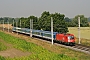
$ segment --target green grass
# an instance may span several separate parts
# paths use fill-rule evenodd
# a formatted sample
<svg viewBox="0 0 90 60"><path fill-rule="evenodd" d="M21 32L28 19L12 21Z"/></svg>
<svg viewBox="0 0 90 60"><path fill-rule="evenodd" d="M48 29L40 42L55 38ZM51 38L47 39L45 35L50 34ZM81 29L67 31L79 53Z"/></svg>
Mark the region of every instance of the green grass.
<svg viewBox="0 0 90 60"><path fill-rule="evenodd" d="M6 60L4 57L0 56L0 60Z"/></svg>
<svg viewBox="0 0 90 60"><path fill-rule="evenodd" d="M30 56L26 56L20 57L11 58L9 57L4 59L4 58L0 56L0 59L9 60L76 60L76 58L73 58L63 54L57 54L47 50L48 49L42 48L42 47L32 43L28 42L26 42L26 41L19 38L14 37L8 34L6 34L2 32L0 32L0 39L4 40L6 42L14 45L14 47L23 51L27 51L31 53Z"/></svg>
<svg viewBox="0 0 90 60"><path fill-rule="evenodd" d="M0 51L6 50L7 49L7 45L6 47L1 41L0 44Z"/></svg>

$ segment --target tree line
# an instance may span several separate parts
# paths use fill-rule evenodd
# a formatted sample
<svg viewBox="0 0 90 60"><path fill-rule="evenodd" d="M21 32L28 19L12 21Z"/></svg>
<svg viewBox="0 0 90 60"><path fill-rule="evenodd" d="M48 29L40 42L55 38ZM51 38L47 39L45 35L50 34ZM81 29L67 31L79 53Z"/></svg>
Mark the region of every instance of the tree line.
<svg viewBox="0 0 90 60"><path fill-rule="evenodd" d="M79 15L75 16L75 17L71 19L67 17L65 17L65 20L69 28L70 27L78 27L78 17L80 17L80 26L83 27L89 27L89 18L87 18L83 15Z"/></svg>
<svg viewBox="0 0 90 60"><path fill-rule="evenodd" d="M71 19L67 17L66 18L64 14L56 13L52 13L45 11L41 14L41 16L40 17L32 16L26 17L28 18L23 17L19 18L14 18L6 17L0 18L0 22L3 23L3 19L6 24L8 21L12 24L14 20L14 26L17 26L23 28L30 28L30 19L33 20L33 29L40 30L50 31L51 29L51 16L53 19L53 28L55 32L63 33L67 33L68 31L68 27L77 27L78 25L78 17L80 17L80 21L81 23L80 22L81 27L88 27L89 26L88 19L89 18L87 18L83 15L78 15Z"/></svg>
<svg viewBox="0 0 90 60"><path fill-rule="evenodd" d="M0 18L0 23L3 24L3 19L4 21L4 23L7 24L8 22L8 20L11 25L14 19L15 21L15 18L5 17L1 18L3 17Z"/></svg>
<svg viewBox="0 0 90 60"><path fill-rule="evenodd" d="M88 22L90 22L90 16L88 19Z"/></svg>

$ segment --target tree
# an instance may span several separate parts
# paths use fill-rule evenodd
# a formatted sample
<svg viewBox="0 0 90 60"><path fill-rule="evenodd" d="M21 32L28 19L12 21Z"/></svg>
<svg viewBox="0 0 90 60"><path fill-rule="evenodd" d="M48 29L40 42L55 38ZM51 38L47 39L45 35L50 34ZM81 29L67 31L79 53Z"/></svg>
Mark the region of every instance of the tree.
<svg viewBox="0 0 90 60"><path fill-rule="evenodd" d="M30 19L33 20L33 29L36 29L37 31L38 27L38 18L35 16L31 16L27 18L29 19L25 22L29 24L29 28L30 26Z"/></svg>
<svg viewBox="0 0 90 60"><path fill-rule="evenodd" d="M64 18L66 19L64 19L68 27L72 27L73 26L72 19L71 19L67 17Z"/></svg>
<svg viewBox="0 0 90 60"><path fill-rule="evenodd" d="M38 21L37 23L38 19L38 18L34 16L29 16L28 18L24 18L24 17L19 18L18 25L18 27L25 28L30 28L30 20L33 20L33 27L34 29L38 29ZM20 27L20 23L21 21L21 25Z"/></svg>
<svg viewBox="0 0 90 60"><path fill-rule="evenodd" d="M74 19L73 17L73 21L72 21L74 25L75 23L75 26L78 26L78 17L80 17L80 26L83 27L88 27L89 26L88 21L86 17L83 16L85 15L77 15L77 17L76 15Z"/></svg>
<svg viewBox="0 0 90 60"><path fill-rule="evenodd" d="M14 18L7 17L3 17L3 19L1 16L0 21L2 24L4 19L4 22L6 25L9 20L9 24L13 24L12 23L14 19Z"/></svg>
<svg viewBox="0 0 90 60"><path fill-rule="evenodd" d="M54 24L54 31L56 32L63 33L67 33L68 31L67 25L64 19L65 15L58 13L54 13L56 14L51 14L51 17L52 15L54 22L53 20Z"/></svg>
<svg viewBox="0 0 90 60"><path fill-rule="evenodd" d="M90 22L90 16L88 19L88 22Z"/></svg>
<svg viewBox="0 0 90 60"><path fill-rule="evenodd" d="M14 27L18 27L19 23L18 22L20 18L14 18ZM13 24L12 25L13 27Z"/></svg>
<svg viewBox="0 0 90 60"><path fill-rule="evenodd" d="M18 19L16 19L17 24L18 22L18 27L25 28L31 27L30 26L30 24L28 24L29 22L27 24L27 18L22 17ZM26 26L29 25L28 27ZM20 25L21 25L21 26L20 27Z"/></svg>
<svg viewBox="0 0 90 60"><path fill-rule="evenodd" d="M65 15L63 14L57 13L51 14L48 12L44 11L41 15L42 16L38 18L34 16L29 16L28 18L24 18L24 17L19 18L19 20L15 20L18 21L18 27L20 27L20 21L21 19L21 28L30 28L30 18L32 20L33 18L33 29L38 30L42 30L40 29L47 31L51 31L51 17L53 17L53 20L54 32L65 33L69 32L68 31L67 25L64 19Z"/></svg>
<svg viewBox="0 0 90 60"><path fill-rule="evenodd" d="M66 16L64 20L66 21L64 22L72 22L70 21L72 20L67 17Z"/></svg>
<svg viewBox="0 0 90 60"><path fill-rule="evenodd" d="M68 29L66 24L64 20L65 15L58 13L51 14L50 13L45 11L45 12L44 12L41 14L41 17L39 18L39 24L40 26L39 27L44 30L51 31L51 17L53 17L53 23L54 25L53 25L54 26L54 30L55 32L59 32L59 33L67 33L68 32ZM41 24L41 25L40 25Z"/></svg>
<svg viewBox="0 0 90 60"><path fill-rule="evenodd" d="M41 30L46 30L50 31L50 16L49 18L50 14L51 13L44 11L41 15L41 16L38 21L39 29L39 30L43 29Z"/></svg>

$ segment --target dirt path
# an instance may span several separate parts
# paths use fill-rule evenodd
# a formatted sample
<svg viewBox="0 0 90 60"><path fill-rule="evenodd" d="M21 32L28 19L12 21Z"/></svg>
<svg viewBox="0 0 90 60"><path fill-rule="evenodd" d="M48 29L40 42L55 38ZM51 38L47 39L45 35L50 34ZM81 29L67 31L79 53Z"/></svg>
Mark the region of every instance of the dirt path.
<svg viewBox="0 0 90 60"><path fill-rule="evenodd" d="M1 42L6 46L9 48L12 48L14 46L12 44L8 43L7 44L4 40L0 39L0 43Z"/></svg>
<svg viewBox="0 0 90 60"><path fill-rule="evenodd" d="M0 55L6 57L12 57L10 58L17 57L26 56L30 55L30 52L24 52L20 50L14 48L12 44L6 43L4 40L0 39L0 43L1 42L8 47L8 49L4 51L0 51Z"/></svg>
<svg viewBox="0 0 90 60"><path fill-rule="evenodd" d="M1 56L8 57L12 57L10 58L16 57L27 56L31 54L29 52L25 52L18 50L14 48L10 48L12 49L9 49L5 51L1 51L0 54Z"/></svg>

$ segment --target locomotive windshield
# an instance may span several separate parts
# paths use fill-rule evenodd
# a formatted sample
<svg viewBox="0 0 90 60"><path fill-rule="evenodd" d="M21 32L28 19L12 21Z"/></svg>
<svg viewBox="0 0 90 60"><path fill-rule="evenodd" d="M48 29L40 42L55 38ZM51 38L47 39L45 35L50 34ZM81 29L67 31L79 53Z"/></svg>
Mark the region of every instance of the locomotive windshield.
<svg viewBox="0 0 90 60"><path fill-rule="evenodd" d="M68 40L69 38L70 40L75 38L73 37L75 36L68 36Z"/></svg>

